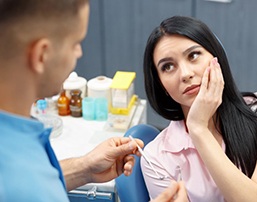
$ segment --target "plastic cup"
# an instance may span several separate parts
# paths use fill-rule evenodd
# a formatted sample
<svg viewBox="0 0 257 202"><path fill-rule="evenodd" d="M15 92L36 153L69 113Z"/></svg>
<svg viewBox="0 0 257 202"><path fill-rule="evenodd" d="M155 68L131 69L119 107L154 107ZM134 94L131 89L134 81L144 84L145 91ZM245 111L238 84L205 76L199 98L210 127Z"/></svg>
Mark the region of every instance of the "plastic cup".
<svg viewBox="0 0 257 202"><path fill-rule="evenodd" d="M85 120L94 120L95 118L95 99L90 97L84 97L82 101L82 115Z"/></svg>
<svg viewBox="0 0 257 202"><path fill-rule="evenodd" d="M108 116L108 100L105 98L95 98L95 119L99 121L103 121L107 120Z"/></svg>

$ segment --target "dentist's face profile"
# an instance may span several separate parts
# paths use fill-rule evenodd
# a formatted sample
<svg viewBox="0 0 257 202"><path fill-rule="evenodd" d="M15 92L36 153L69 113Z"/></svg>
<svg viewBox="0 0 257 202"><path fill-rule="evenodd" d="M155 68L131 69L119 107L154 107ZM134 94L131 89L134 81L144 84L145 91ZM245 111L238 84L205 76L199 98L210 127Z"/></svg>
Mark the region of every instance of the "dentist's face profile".
<svg viewBox="0 0 257 202"><path fill-rule="evenodd" d="M59 93L63 82L74 69L76 65L78 59L82 56L82 52L81 43L85 37L87 32L89 16L89 4L87 4L81 8L76 19L76 25L69 24L72 28L68 29L67 33L65 33L65 37L63 39L55 41L53 38L52 43L51 50L49 56L48 62L46 64L46 70L44 74L44 81L42 84L42 89L48 90L40 97L47 97L52 96Z"/></svg>

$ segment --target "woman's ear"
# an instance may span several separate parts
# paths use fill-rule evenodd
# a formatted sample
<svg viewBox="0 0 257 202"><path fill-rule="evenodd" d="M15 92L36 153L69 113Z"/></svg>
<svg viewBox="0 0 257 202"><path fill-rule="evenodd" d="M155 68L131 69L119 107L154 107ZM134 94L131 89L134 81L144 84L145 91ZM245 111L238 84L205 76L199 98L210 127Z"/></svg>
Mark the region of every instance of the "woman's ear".
<svg viewBox="0 0 257 202"><path fill-rule="evenodd" d="M43 39L40 39L31 44L30 48L29 46L28 62L31 69L33 71L36 73L41 74L45 71L45 67L48 59L49 59L50 56L51 46L50 40L45 38L41 38Z"/></svg>

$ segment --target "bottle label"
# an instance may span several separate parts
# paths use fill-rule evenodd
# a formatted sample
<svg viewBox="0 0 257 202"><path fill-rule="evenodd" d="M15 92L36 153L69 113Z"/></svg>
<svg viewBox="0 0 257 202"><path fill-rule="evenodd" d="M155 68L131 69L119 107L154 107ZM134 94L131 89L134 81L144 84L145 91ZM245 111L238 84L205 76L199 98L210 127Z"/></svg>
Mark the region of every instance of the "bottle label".
<svg viewBox="0 0 257 202"><path fill-rule="evenodd" d="M82 110L82 108L77 106L74 106L70 105L70 110L76 112L81 112Z"/></svg>
<svg viewBox="0 0 257 202"><path fill-rule="evenodd" d="M66 108L68 106L65 104L58 103L57 106L61 108Z"/></svg>

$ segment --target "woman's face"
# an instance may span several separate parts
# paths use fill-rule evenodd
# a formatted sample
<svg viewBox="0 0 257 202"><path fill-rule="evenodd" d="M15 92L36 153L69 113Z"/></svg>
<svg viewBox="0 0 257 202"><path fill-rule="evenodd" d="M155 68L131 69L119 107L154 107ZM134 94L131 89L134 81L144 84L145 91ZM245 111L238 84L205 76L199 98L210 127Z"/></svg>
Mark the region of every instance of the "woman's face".
<svg viewBox="0 0 257 202"><path fill-rule="evenodd" d="M210 62L213 57L210 53L197 43L183 36L177 35L172 35L170 36L164 36L157 44L154 50L153 57L156 68L161 82L168 93L175 101L181 104L183 111L189 109L199 91L201 84L203 74L205 70L210 64Z"/></svg>

